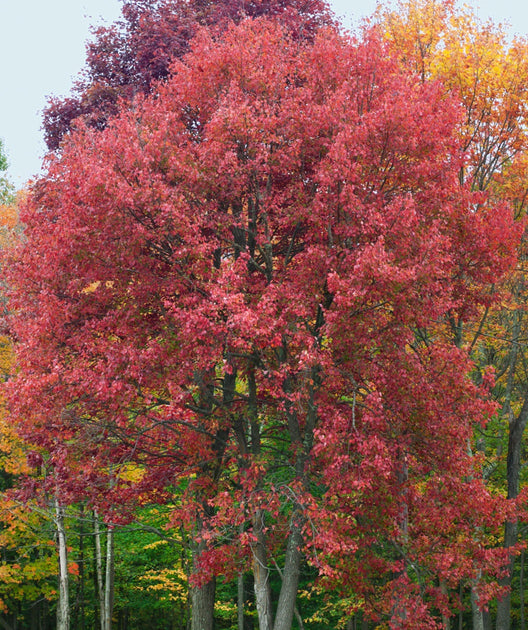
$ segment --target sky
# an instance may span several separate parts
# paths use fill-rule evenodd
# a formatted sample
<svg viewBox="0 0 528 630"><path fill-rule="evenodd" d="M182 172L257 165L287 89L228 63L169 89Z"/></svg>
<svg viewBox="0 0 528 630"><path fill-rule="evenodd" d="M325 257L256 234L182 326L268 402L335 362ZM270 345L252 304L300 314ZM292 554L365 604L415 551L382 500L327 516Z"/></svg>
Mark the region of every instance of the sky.
<svg viewBox="0 0 528 630"><path fill-rule="evenodd" d="M10 164L8 175L17 188L21 188L26 181L39 173L45 150L41 128L41 114L50 96L67 96L76 77L84 65L85 47L92 26L111 23L120 16L121 1L114 0L0 0L0 66L1 70L0 113L0 133ZM480 18L510 23L512 32L528 35L528 2L524 0L465 0L477 10ZM331 0L330 4L349 28L374 10L377 0Z"/></svg>

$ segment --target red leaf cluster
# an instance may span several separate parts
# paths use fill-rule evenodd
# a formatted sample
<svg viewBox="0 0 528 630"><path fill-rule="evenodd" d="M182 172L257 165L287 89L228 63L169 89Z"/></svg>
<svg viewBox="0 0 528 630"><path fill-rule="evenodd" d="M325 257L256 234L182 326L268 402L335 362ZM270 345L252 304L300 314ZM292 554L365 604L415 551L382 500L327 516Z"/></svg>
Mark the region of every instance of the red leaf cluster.
<svg viewBox="0 0 528 630"><path fill-rule="evenodd" d="M44 113L43 122L46 144L50 150L58 149L65 134L70 131L74 121L80 118L96 129L104 129L109 118L117 114L120 102L131 102L136 94L149 94L156 84L169 76L171 62L188 52L190 42L200 27L205 26L222 31L231 23L237 23L245 17L267 16L276 19L298 38L311 38L319 27L332 23L330 11L324 0L254 0L250 3L240 0L217 0L213 2L174 0L126 0L123 4L123 18L111 26L96 28L94 40L87 46L86 67L71 96L66 98L51 98Z"/></svg>

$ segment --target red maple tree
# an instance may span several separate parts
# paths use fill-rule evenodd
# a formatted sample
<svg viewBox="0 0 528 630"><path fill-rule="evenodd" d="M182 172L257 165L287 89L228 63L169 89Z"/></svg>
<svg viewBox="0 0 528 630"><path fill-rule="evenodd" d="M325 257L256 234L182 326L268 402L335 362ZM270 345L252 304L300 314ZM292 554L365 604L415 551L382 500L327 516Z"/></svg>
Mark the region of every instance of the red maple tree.
<svg viewBox="0 0 528 630"><path fill-rule="evenodd" d="M139 98L101 133L80 125L34 187L21 214L27 236L7 266L20 372L11 385L11 404L21 431L46 448L66 493L86 495L114 520L121 507L140 495L161 496L169 486L183 493L173 517L194 531L196 580L195 627L210 627L215 574L252 568L261 630L287 630L292 624L301 561L307 556L327 579L364 597L366 612L388 617L394 627L437 627L436 615L450 613L445 587L498 569L501 558L488 549L487 533L504 521L505 501L491 495L475 472L479 463L469 452L474 423L484 423L494 411L484 384L475 384L466 352L452 344L442 324L448 314L469 313L490 299L489 285L512 263L519 234L506 207L491 207L484 195L460 186L458 175L463 159L455 132L461 110L438 86L404 72L372 31L359 42L328 29L310 42L293 36L278 24L260 18L229 27L219 38L201 29L189 54L171 67L171 75L154 98ZM279 601L272 602L269 577L271 558L284 557ZM136 485L119 478L120 466L130 461L144 470ZM80 486L79 468L90 482Z"/></svg>

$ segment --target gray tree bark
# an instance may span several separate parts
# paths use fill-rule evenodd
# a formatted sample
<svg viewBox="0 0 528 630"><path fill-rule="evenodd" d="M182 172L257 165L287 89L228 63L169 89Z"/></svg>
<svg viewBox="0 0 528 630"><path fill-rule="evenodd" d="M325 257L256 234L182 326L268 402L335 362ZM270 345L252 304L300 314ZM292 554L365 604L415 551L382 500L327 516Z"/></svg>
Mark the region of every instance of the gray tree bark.
<svg viewBox="0 0 528 630"><path fill-rule="evenodd" d="M216 592L216 581L214 577L211 580L200 586L190 586L191 612L191 630L213 630L214 626L214 608ZM191 542L192 565L193 573L199 572L199 563L201 555L206 549L206 544L200 538L204 525L202 518L198 516L196 520L195 533L196 531L195 540Z"/></svg>
<svg viewBox="0 0 528 630"><path fill-rule="evenodd" d="M105 559L103 564L103 557L101 539L101 531L97 513L98 512L94 511L94 530L97 580L98 593L101 630L111 630L114 601L114 537L113 526L107 526Z"/></svg>
<svg viewBox="0 0 528 630"><path fill-rule="evenodd" d="M273 630L290 630L292 625L293 618L296 608L296 602L302 554L301 548L302 540L302 527L301 514L294 514L294 518L300 519L296 522L292 521L292 528L287 544L285 561L281 588Z"/></svg>
<svg viewBox="0 0 528 630"><path fill-rule="evenodd" d="M57 630L69 630L70 626L69 586L68 569L68 560L67 541L64 520L65 510L56 496L55 501L55 516L54 520L57 533L57 538L59 561L59 599L57 607Z"/></svg>
<svg viewBox="0 0 528 630"><path fill-rule="evenodd" d="M103 630L111 630L114 600L114 533L112 525L107 525L107 539L106 556L105 577L104 600L104 625Z"/></svg>
<svg viewBox="0 0 528 630"><path fill-rule="evenodd" d="M257 511L253 518L253 534L257 537L252 549L253 557L253 568L255 599L259 625L259 630L273 630L273 615L270 584L270 573L263 523L264 515L262 511Z"/></svg>
<svg viewBox="0 0 528 630"><path fill-rule="evenodd" d="M216 582L214 578L208 582L200 586L191 586L190 590L191 602L191 630L213 630L214 626L214 609L216 590ZM198 544L193 552L193 564L195 571L197 568L196 563L203 549L203 544Z"/></svg>
<svg viewBox="0 0 528 630"><path fill-rule="evenodd" d="M214 616L214 609L216 584L214 579L199 587L191 587L191 599L192 613L191 630L213 630Z"/></svg>
<svg viewBox="0 0 528 630"><path fill-rule="evenodd" d="M477 585L473 585L471 591L471 602L472 610L473 626L472 630L485 630L484 622L484 618L483 611L479 608L478 601L478 590Z"/></svg>
<svg viewBox="0 0 528 630"><path fill-rule="evenodd" d="M103 570L102 548L101 543L101 534L97 512L94 509L94 530L95 552L95 560L97 584L97 592L99 604L99 614L101 630L104 630L104 618L105 600L104 593Z"/></svg>
<svg viewBox="0 0 528 630"><path fill-rule="evenodd" d="M237 577L237 630L244 630L244 606L245 602L244 593L244 573L239 573Z"/></svg>

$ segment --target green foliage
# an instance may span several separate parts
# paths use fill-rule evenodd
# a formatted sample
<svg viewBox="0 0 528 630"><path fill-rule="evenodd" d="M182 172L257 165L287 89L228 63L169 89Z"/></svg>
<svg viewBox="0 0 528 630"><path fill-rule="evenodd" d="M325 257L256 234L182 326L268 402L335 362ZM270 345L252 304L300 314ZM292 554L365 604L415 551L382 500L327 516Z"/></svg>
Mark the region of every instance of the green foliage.
<svg viewBox="0 0 528 630"><path fill-rule="evenodd" d="M187 576L185 571L186 553L178 532L163 531L166 509L155 507L142 509L140 516L140 522L116 531L116 611L121 609L129 611L138 628L166 628L170 618L184 628L187 615Z"/></svg>
<svg viewBox="0 0 528 630"><path fill-rule="evenodd" d="M14 192L14 186L4 174L8 170L9 165L2 140L0 138L0 205L8 205L14 202L15 197Z"/></svg>
<svg viewBox="0 0 528 630"><path fill-rule="evenodd" d="M7 158L4 151L3 143L0 139L0 171L6 171L9 165L8 162Z"/></svg>

